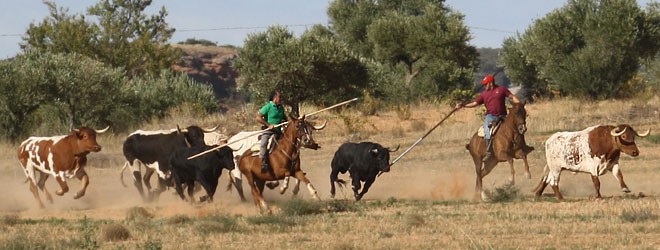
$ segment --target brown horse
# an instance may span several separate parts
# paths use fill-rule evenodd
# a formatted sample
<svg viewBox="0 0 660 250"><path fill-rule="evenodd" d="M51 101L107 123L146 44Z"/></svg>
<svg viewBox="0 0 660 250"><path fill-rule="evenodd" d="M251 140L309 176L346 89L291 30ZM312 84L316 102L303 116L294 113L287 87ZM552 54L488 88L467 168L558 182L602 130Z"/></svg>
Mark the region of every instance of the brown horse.
<svg viewBox="0 0 660 250"><path fill-rule="evenodd" d="M516 104L515 102L509 110L509 114L504 120L497 131L492 137L493 149L493 155L485 162L481 160L485 154L486 146L484 139L475 133L466 147L469 151L474 161L476 173L476 178L475 199L484 199L488 198L482 192L482 181L485 176L489 174L496 165L500 162L506 161L510 164L511 177L510 179L511 183L515 183L515 170L513 166L513 162L514 158L521 158L525 161L526 175L530 177L528 166L526 163L526 155L529 149L525 147L523 136L526 130L526 111L523 103Z"/></svg>
<svg viewBox="0 0 660 250"><path fill-rule="evenodd" d="M269 156L270 167L269 171L265 173L261 171L261 162L258 156L253 156L251 151L246 151L239 161L239 168L242 174L246 176L247 181L251 188L253 198L256 206L262 211L269 210L267 205L262 195L266 181L270 181L281 180L291 176L307 184L310 194L315 198L320 200L315 189L310 182L305 176L305 173L301 170L299 162L299 155L301 147L311 140L311 132L307 128L304 115L301 119L290 117L288 124L284 130L283 134L273 147Z"/></svg>

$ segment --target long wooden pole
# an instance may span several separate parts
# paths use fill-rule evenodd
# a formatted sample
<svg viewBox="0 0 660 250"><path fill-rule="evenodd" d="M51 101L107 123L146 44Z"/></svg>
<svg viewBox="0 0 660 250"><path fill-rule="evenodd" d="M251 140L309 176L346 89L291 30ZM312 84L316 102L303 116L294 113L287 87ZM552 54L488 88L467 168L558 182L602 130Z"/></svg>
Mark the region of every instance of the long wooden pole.
<svg viewBox="0 0 660 250"><path fill-rule="evenodd" d="M269 130L270 129L266 129L262 130L256 131L250 134L230 142L214 147L210 149L189 157L187 159L189 160L211 152L223 147L248 138L259 134ZM322 112L353 102L358 100L358 98L353 98L353 99L339 103L323 109L315 111L305 115L304 116L308 117L316 114ZM288 123L288 121L275 125L274 128L276 128L282 126Z"/></svg>
<svg viewBox="0 0 660 250"><path fill-rule="evenodd" d="M454 108L439 122L433 127L428 131L414 143L401 154L390 163L390 166L394 165L399 160L416 146L424 139L434 130L448 118L456 111L459 109L455 108ZM377 175L379 176L385 172L381 172Z"/></svg>

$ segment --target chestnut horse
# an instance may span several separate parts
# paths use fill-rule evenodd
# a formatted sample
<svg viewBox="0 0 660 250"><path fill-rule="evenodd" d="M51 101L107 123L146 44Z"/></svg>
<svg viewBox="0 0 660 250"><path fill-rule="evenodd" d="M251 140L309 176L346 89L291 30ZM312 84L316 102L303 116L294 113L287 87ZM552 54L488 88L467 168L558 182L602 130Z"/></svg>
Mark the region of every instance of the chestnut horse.
<svg viewBox="0 0 660 250"><path fill-rule="evenodd" d="M510 167L511 175L510 179L511 183L515 183L515 170L513 164L514 158L523 158L526 162L526 152L523 151L525 143L523 137L526 130L526 111L524 107L524 103L514 103L510 109L508 114L496 132L492 137L493 155L485 162L481 160L485 154L486 146L484 139L475 133L466 147L469 151L474 161L476 173L476 178L475 199L485 199L487 198L482 191L482 181L485 176L489 174L496 165L500 162L508 161ZM525 164L526 175L530 178L528 166L529 165Z"/></svg>
<svg viewBox="0 0 660 250"><path fill-rule="evenodd" d="M312 140L311 133L307 128L304 115L301 119L290 117L288 124L284 130L282 135L272 148L269 156L270 167L268 172L261 172L261 160L250 151L246 151L240 159L238 164L241 172L247 179L247 181L251 188L252 194L255 204L262 212L269 209L262 195L266 181L272 181L281 180L291 176L307 184L310 194L315 198L320 200L316 190L305 176L305 173L301 170L299 162L299 155L301 147L308 141Z"/></svg>

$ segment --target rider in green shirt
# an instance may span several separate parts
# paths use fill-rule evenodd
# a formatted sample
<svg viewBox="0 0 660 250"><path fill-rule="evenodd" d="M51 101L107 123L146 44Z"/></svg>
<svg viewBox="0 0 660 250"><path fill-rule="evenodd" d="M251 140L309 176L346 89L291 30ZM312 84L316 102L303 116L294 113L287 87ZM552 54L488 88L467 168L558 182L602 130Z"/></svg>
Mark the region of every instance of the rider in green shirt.
<svg viewBox="0 0 660 250"><path fill-rule="evenodd" d="M263 129L268 129L262 135L260 146L260 152L259 156L261 159L261 168L262 172L267 172L269 167L268 162L268 143L271 136L275 134L277 139L281 134L281 127L274 128L274 126L283 122L286 121L286 116L284 113L284 109L281 103L281 93L276 90L271 93L269 97L270 101L261 108L256 117L257 122L261 124Z"/></svg>

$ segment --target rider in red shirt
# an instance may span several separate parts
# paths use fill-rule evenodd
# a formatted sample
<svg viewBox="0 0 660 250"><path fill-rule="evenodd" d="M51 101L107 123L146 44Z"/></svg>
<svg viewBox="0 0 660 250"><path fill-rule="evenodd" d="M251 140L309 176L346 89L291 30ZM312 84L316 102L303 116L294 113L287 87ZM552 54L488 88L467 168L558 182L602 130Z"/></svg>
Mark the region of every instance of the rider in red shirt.
<svg viewBox="0 0 660 250"><path fill-rule="evenodd" d="M516 103L520 103L520 100L506 88L495 84L495 80L493 75L487 75L482 81L482 83L486 88L474 101L466 104L457 104L455 109L459 109L462 107L466 107L470 108L475 107L481 104L484 104L486 108L486 112L484 124L484 136L487 146L486 154L483 159L485 161L492 156L492 150L491 135L489 132L489 124L498 118L504 118L507 113L505 102L506 97L510 98L511 102Z"/></svg>

